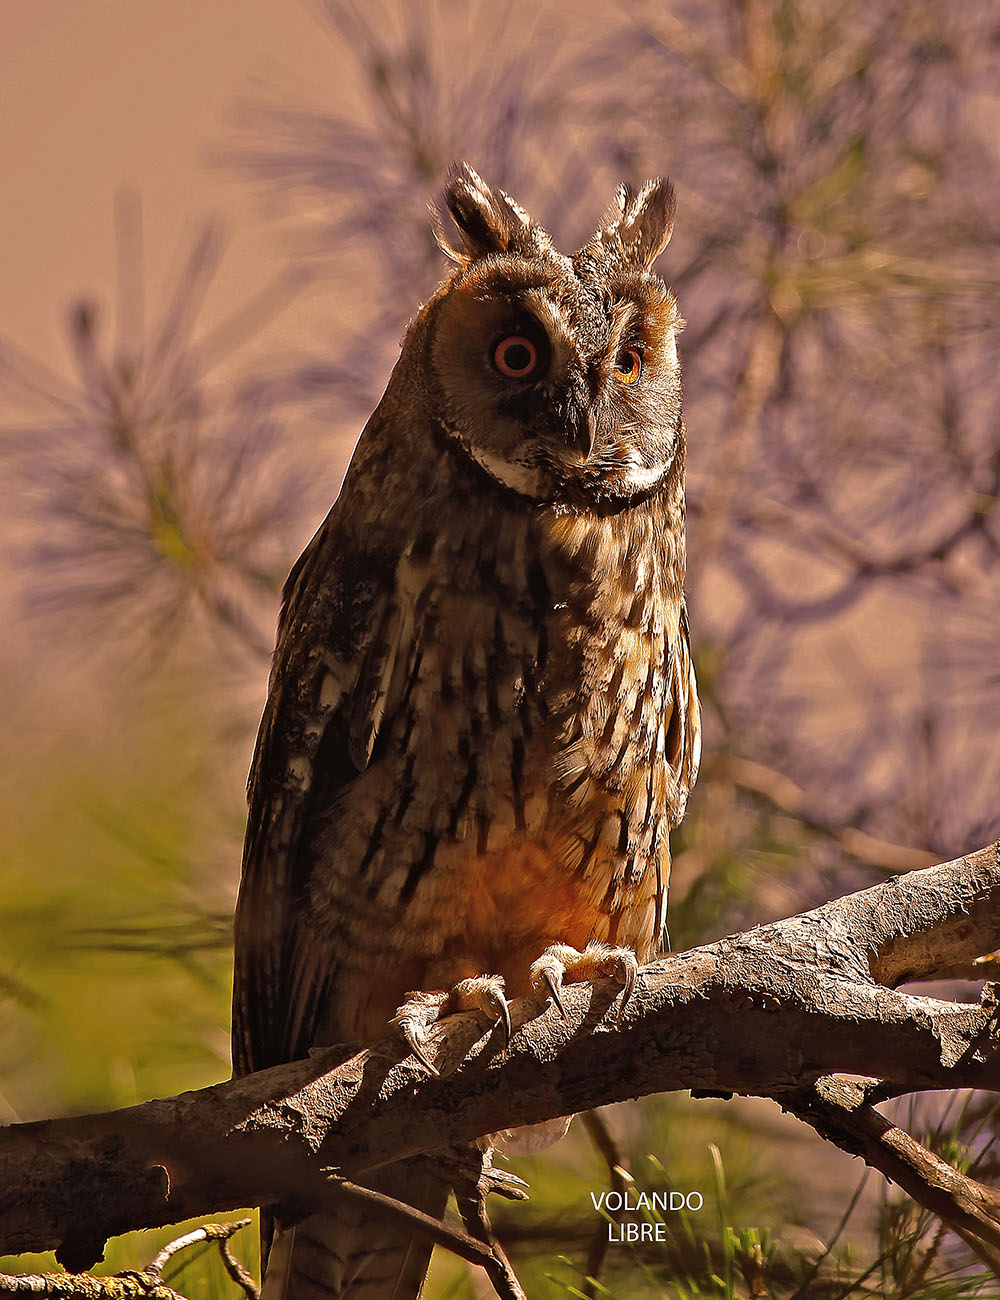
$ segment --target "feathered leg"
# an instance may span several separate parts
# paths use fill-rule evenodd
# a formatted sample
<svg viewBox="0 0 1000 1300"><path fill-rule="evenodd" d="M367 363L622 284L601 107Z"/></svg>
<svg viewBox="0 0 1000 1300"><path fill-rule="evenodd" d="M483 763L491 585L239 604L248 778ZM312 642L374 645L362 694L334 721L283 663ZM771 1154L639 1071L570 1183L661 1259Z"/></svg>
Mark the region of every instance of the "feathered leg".
<svg viewBox="0 0 1000 1300"><path fill-rule="evenodd" d="M268 1256L261 1300L417 1300L426 1277L433 1242L399 1221L382 1216L368 1205L345 1198L341 1211L314 1215L288 1227L276 1227ZM436 1218L443 1216L449 1188L426 1169L426 1161L403 1161L366 1177L365 1184L386 1195L399 1199Z"/></svg>

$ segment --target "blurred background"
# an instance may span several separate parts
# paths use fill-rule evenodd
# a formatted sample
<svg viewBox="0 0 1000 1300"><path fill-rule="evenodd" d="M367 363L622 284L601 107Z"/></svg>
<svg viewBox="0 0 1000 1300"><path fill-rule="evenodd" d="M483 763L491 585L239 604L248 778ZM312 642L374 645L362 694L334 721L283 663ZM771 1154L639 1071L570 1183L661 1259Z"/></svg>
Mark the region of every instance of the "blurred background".
<svg viewBox="0 0 1000 1300"><path fill-rule="evenodd" d="M5 1122L121 1105L214 1082L229 1074L230 917L238 880L245 775L263 699L281 581L335 496L358 432L383 391L404 326L444 273L426 218L451 160L463 157L525 204L569 250L589 235L620 181L669 172L679 192L676 234L659 267L681 301L689 442L691 619L706 727L704 772L675 845L670 926L674 947L686 947L980 846L999 832L1000 633L998 380L1000 17L986 0L789 0L477 1L473 0L200 0L3 0L0 261L0 472L3 476L0 679L6 758L0 790L0 1116ZM496 1211L503 1235L533 1299L595 1293L584 1277L599 1270L610 1296L998 1296L1000 1288L932 1221L770 1103L666 1097L607 1111L604 1153L580 1123L558 1148L516 1167L533 1184L532 1202ZM611 1244L589 1197L609 1186L608 1159L630 1167L637 1187L701 1192L704 1210L665 1216L669 1243L635 1250ZM899 1106L898 1117L984 1178L995 1174L993 1112L979 1098ZM236 1295L214 1257L190 1251L166 1279L191 1297ZM432 1270L431 1300L484 1293L464 1264L442 1257ZM142 1265L171 1234L138 1234L111 1244L107 1269ZM53 1265L27 1256L0 1268L24 1272Z"/></svg>

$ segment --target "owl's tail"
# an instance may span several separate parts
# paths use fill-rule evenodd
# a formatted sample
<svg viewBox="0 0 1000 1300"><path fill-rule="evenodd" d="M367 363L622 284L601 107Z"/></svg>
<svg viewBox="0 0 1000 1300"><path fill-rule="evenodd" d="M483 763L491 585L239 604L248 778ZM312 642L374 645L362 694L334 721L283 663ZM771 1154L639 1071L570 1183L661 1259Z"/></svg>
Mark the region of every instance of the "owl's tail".
<svg viewBox="0 0 1000 1300"><path fill-rule="evenodd" d="M345 1199L343 1209L335 1215L325 1213L307 1218L288 1228L276 1228L269 1248L261 1300L416 1300L424 1284L433 1243L397 1220L381 1217L367 1205ZM405 1163L387 1168L365 1180L368 1185L388 1195L399 1197L437 1219L443 1215L449 1190L441 1182L419 1171L411 1172Z"/></svg>

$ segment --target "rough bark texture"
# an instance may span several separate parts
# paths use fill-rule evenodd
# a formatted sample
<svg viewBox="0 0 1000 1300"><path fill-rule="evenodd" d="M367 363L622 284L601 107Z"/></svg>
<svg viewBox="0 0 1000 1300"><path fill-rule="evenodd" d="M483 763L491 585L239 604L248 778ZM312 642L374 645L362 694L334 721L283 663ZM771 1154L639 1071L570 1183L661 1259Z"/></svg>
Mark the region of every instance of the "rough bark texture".
<svg viewBox="0 0 1000 1300"><path fill-rule="evenodd" d="M436 1030L432 1050L439 1076L431 1076L390 1037L374 1045L333 1047L311 1058L201 1090L105 1114L16 1125L0 1131L0 1249L9 1253L56 1248L66 1268L84 1269L100 1258L106 1238L120 1232L280 1199L305 1207L328 1203L337 1190L323 1171L333 1169L346 1177L407 1155L439 1151L488 1133L655 1092L686 1089L774 1096L830 1138L880 1164L886 1149L885 1132L858 1136L874 1112L865 1099L863 1124L841 1105L850 1135L834 1134L833 1101L812 1085L835 1073L880 1079L879 1097L916 1090L965 1087L1000 1090L997 1013L991 985L978 1003L953 1003L894 991L901 981L952 976L983 978L992 968L975 960L1000 948L1000 843L953 862L907 874L807 913L657 961L643 968L635 994L619 1020L620 988L609 980L571 986L565 991L566 1020L543 999L521 999L510 1008L514 1032L507 1050L478 1013L452 1016ZM811 1113L806 1098L817 1098L823 1114Z"/></svg>

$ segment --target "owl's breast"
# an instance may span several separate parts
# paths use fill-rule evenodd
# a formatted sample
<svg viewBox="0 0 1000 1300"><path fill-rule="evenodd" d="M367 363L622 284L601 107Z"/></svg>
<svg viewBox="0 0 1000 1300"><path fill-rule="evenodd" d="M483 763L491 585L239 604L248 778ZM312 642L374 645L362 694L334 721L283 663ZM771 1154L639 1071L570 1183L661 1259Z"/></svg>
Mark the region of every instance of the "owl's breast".
<svg viewBox="0 0 1000 1300"><path fill-rule="evenodd" d="M397 573L397 598L406 605L406 653L395 667L383 727L369 764L340 796L319 832L317 857L331 866L314 875L313 907L322 924L367 933L366 946L390 932L397 950L463 961L524 970L545 943L559 939L580 945L593 938L651 949L662 901L669 827L677 818L670 764L673 677L671 637L679 631L680 591L661 554L634 546L623 559L591 541L592 555L569 553L560 539L513 528L508 519L474 547L457 547L440 563L434 555L406 559ZM410 976L419 983L426 978L424 965Z"/></svg>

